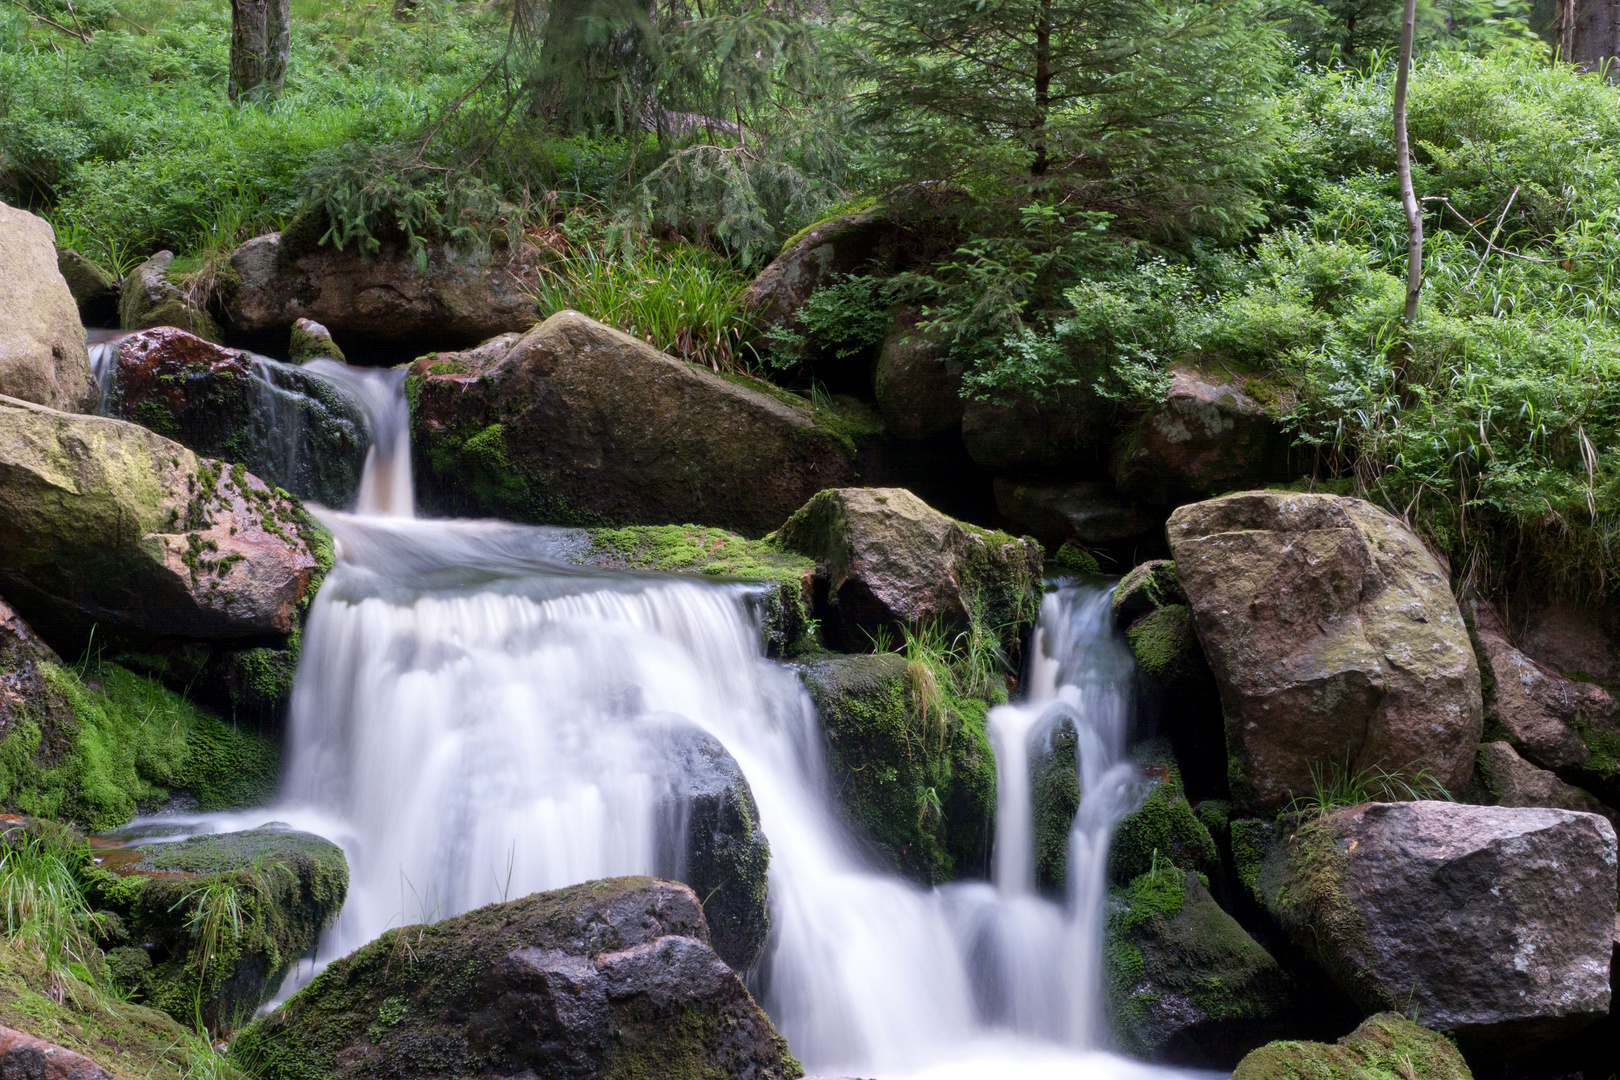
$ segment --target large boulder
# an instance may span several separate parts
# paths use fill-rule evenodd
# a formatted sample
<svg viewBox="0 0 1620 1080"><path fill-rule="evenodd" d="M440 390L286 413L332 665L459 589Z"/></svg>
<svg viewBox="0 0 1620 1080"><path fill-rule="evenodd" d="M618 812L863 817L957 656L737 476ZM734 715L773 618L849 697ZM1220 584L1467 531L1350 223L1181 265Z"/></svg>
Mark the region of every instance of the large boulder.
<svg viewBox="0 0 1620 1080"><path fill-rule="evenodd" d="M178 328L209 341L221 341L220 328L187 291L169 278L169 269L174 254L165 250L154 255L131 271L125 280L121 291L119 312L121 329L131 331L165 326Z"/></svg>
<svg viewBox="0 0 1620 1080"><path fill-rule="evenodd" d="M1208 1065L1233 1062L1277 1031L1290 1002L1289 980L1277 961L1217 904L1198 875L1164 864L1145 872L1116 894L1108 916L1104 951L1108 1000L1118 1040L1127 1051L1150 1058Z"/></svg>
<svg viewBox="0 0 1620 1080"><path fill-rule="evenodd" d="M840 488L820 492L803 505L771 537L780 547L813 558L817 564L815 588L824 630L858 647L861 628L916 626L926 623L973 628L1000 637L1002 647L1013 653L1024 628L1034 621L1042 590L1043 556L1039 543L982 529L943 515L903 488Z"/></svg>
<svg viewBox="0 0 1620 1080"><path fill-rule="evenodd" d="M1620 769L1615 752L1620 746L1620 723L1616 723L1613 697L1600 686L1569 679L1547 665L1531 659L1513 645L1493 605L1474 598L1468 604L1486 689L1484 701L1487 732L1511 744L1522 756L1538 766L1579 782L1614 790Z"/></svg>
<svg viewBox="0 0 1620 1080"><path fill-rule="evenodd" d="M1069 541L1085 547L1099 547L1144 538L1161 527L1165 515L1152 513L1120 498L1107 483L1024 481L998 477L993 484L997 511L1015 528L1035 537L1052 550Z"/></svg>
<svg viewBox="0 0 1620 1080"><path fill-rule="evenodd" d="M396 929L329 967L315 981L233 1040L231 1051L267 1080L305 1080L376 1077L446 1080L471 1076L541 1076L587 1080L649 1076L722 1076L745 1080L788 1080L803 1073L739 978L710 948L702 909L690 888L649 878L621 878L578 885L480 909L439 923Z"/></svg>
<svg viewBox="0 0 1620 1080"><path fill-rule="evenodd" d="M466 353L430 355L417 362L407 385L413 401L412 425L419 495L427 507L550 524L656 524L687 520L758 536L776 527L818 490L848 482L854 475L855 444L832 415L762 384L742 385L659 352L651 346L572 311L562 311L517 340L502 339Z"/></svg>
<svg viewBox="0 0 1620 1080"><path fill-rule="evenodd" d="M74 822L91 830L122 826L140 807L155 808L177 797L202 810L215 811L261 804L273 796L280 773L276 743L218 720L190 700L116 664L68 665L7 605L0 600L0 761L0 807L12 812Z"/></svg>
<svg viewBox="0 0 1620 1080"><path fill-rule="evenodd" d="M1259 491L1242 493L1181 507L1171 516L1167 530L1181 585L1189 599L1199 639L1218 683L1226 715L1233 797L1254 808L1274 808L1313 791L1312 769L1336 763L1354 771L1375 767L1415 775L1421 770L1454 792L1468 781L1482 732L1481 678L1470 641L1445 573L1420 541L1395 518L1363 501L1329 495Z"/></svg>
<svg viewBox="0 0 1620 1080"><path fill-rule="evenodd" d="M1115 441L1110 469L1119 492L1131 500L1167 505L1263 481L1275 467L1274 459L1279 448L1277 427L1259 403L1246 393L1241 379L1180 365L1172 370L1170 384L1163 402L1148 412Z"/></svg>
<svg viewBox="0 0 1620 1080"><path fill-rule="evenodd" d="M137 425L110 418L70 414L0 396L0 590L45 634L83 632L96 623L108 630L205 638L247 638L289 634L318 562L311 545L319 529L298 504L237 467L198 457L188 449Z"/></svg>
<svg viewBox="0 0 1620 1080"><path fill-rule="evenodd" d="M1326 813L1296 828L1263 859L1257 882L1260 897L1297 946L1310 953L1364 1010L1414 1010L1427 1024L1494 1053L1519 1053L1578 1029L1608 1013L1616 902L1616 840L1614 828L1600 816L1555 809L1488 807L1421 801L1365 804Z"/></svg>
<svg viewBox="0 0 1620 1080"><path fill-rule="evenodd" d="M945 362L939 342L916 328L917 316L910 312L898 317L881 346L873 379L874 396L888 432L904 440L923 440L960 431L965 404L961 394L961 370Z"/></svg>
<svg viewBox="0 0 1620 1080"><path fill-rule="evenodd" d="M53 229L45 220L0 202L0 394L70 411L85 407L94 395L84 331L73 296L58 269Z"/></svg>
<svg viewBox="0 0 1620 1080"><path fill-rule="evenodd" d="M669 769L669 797L660 805L660 875L688 884L701 898L713 950L735 971L746 974L755 966L763 951L770 924L767 897L770 846L760 826L758 807L738 764L718 740L698 729L681 727L668 731L663 752Z"/></svg>
<svg viewBox="0 0 1620 1080"><path fill-rule="evenodd" d="M58 268L77 306L82 324L87 327L111 328L118 324L119 285L115 278L95 263L72 248L57 248Z"/></svg>
<svg viewBox="0 0 1620 1080"><path fill-rule="evenodd" d="M929 884L986 871L996 803L995 761L986 730L987 702L940 687L940 674L920 661L909 662L895 653L842 656L827 655L807 663L800 671L822 724L834 798L841 816L873 852L875 859L922 883Z"/></svg>
<svg viewBox="0 0 1620 1080"><path fill-rule="evenodd" d="M239 280L227 304L231 327L241 333L285 333L300 319L312 319L337 333L375 341L438 344L470 344L502 332L527 330L539 317L534 299L524 288L548 257L542 250L524 244L517 252L465 253L448 244L428 245L424 270L405 245L386 244L376 253L361 252L356 244L343 251L317 242L321 228L297 218L289 232L264 235L245 242L231 257L231 266Z"/></svg>
<svg viewBox="0 0 1620 1080"><path fill-rule="evenodd" d="M370 439L361 407L347 391L300 368L219 346L171 326L134 333L118 342L115 373L102 412L134 422L175 440L198 454L241 464L252 474L299 497L337 508L351 506L358 492Z"/></svg>
<svg viewBox="0 0 1620 1080"><path fill-rule="evenodd" d="M1372 1016L1336 1044L1293 1041L1273 1042L1246 1055L1232 1075L1232 1080L1392 1080L1474 1080L1465 1060L1449 1039L1392 1011Z"/></svg>
<svg viewBox="0 0 1620 1080"><path fill-rule="evenodd" d="M117 914L124 934L107 954L117 982L132 999L163 1010L185 1023L198 1018L212 1030L238 1028L273 996L293 964L314 947L321 931L337 917L348 890L348 866L342 850L323 838L272 823L249 831L197 836L185 841L97 850L95 869L87 875L87 893L99 906ZM234 903L239 918L207 907ZM211 915L217 930L207 932Z"/></svg>

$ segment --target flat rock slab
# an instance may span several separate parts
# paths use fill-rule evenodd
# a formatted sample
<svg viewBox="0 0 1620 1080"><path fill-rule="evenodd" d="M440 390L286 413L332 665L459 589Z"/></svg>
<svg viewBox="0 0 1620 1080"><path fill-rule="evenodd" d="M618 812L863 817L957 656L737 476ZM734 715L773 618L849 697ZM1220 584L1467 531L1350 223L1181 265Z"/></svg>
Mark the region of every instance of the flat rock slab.
<svg viewBox="0 0 1620 1080"><path fill-rule="evenodd" d="M1559 809L1490 807L1425 801L1368 804L1337 810L1296 828L1263 862L1257 887L1263 901L1297 944L1312 954L1363 1008L1416 1011L1425 1024L1482 1047L1520 1052L1578 1029L1608 1012L1616 898L1616 834L1609 822L1595 815Z"/></svg>

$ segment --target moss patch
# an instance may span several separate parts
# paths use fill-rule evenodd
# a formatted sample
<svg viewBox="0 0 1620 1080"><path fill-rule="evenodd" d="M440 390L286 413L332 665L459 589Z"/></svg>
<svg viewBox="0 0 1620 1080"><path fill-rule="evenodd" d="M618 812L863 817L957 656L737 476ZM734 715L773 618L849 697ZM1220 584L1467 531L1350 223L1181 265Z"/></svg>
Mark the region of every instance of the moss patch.
<svg viewBox="0 0 1620 1080"><path fill-rule="evenodd" d="M1336 1045L1309 1042L1287 1041L1270 1043L1245 1057L1233 1074L1232 1080L1472 1080L1472 1074L1455 1046L1443 1036L1394 1013L1380 1013L1369 1018Z"/></svg>
<svg viewBox="0 0 1620 1080"><path fill-rule="evenodd" d="M1047 741L1031 758L1031 791L1036 882L1038 887L1050 895L1061 898L1067 895L1067 864L1070 834L1081 796L1078 771L1077 750L1078 737L1072 722L1066 718L1056 725Z"/></svg>
<svg viewBox="0 0 1620 1080"><path fill-rule="evenodd" d="M1136 619L1125 634L1141 670L1167 686L1181 685L1200 678L1208 671L1190 609L1185 605L1176 604L1158 608Z"/></svg>
<svg viewBox="0 0 1620 1080"><path fill-rule="evenodd" d="M229 726L153 680L110 663L99 665L91 682L58 664L40 664L50 684L72 712L72 730L59 750L42 743L40 722L26 714L0 740L0 799L17 812L77 823L92 831L121 826L142 805L159 805L177 791L192 794L206 811L263 803L272 795L279 777L279 755L275 745L262 737Z"/></svg>
<svg viewBox="0 0 1620 1080"><path fill-rule="evenodd" d="M1160 778L1141 806L1119 822L1109 853L1108 864L1110 879L1117 884L1127 883L1157 865L1166 864L1207 875L1219 873L1219 852L1207 828L1195 815L1184 794L1180 774L1167 744L1157 739L1136 749L1137 761Z"/></svg>
<svg viewBox="0 0 1620 1080"><path fill-rule="evenodd" d="M993 822L996 796L995 765L985 725L989 705L983 700L943 693L936 708L924 711L917 709L911 664L898 655L830 656L806 664L803 675L823 723L834 799L846 821L901 873L928 884L984 871Z"/></svg>

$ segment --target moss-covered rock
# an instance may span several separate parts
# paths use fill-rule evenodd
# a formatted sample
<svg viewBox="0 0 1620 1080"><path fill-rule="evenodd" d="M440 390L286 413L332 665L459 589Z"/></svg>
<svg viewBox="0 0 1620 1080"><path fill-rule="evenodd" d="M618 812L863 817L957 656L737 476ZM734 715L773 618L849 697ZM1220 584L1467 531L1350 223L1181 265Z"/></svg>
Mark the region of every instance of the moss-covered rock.
<svg viewBox="0 0 1620 1080"><path fill-rule="evenodd" d="M1077 755L1078 736L1072 720L1065 717L1051 727L1044 738L1031 750L1030 767L1032 826L1036 883L1041 892L1060 900L1067 897L1067 865L1070 835L1081 797Z"/></svg>
<svg viewBox="0 0 1620 1080"><path fill-rule="evenodd" d="M576 561L589 566L697 575L711 578L759 581L772 587L761 593L762 617L770 653L791 656L815 645L815 624L811 617L813 560L785 550L769 540L751 540L718 528L693 525L669 525L593 529L586 532L587 544L574 555Z"/></svg>
<svg viewBox="0 0 1620 1080"><path fill-rule="evenodd" d="M1119 822L1109 851L1108 866L1110 881L1122 886L1157 866L1170 865L1211 878L1220 872L1219 852L1207 828L1194 813L1183 788L1180 772L1165 741L1159 740L1139 745L1134 754L1152 786L1140 807Z"/></svg>
<svg viewBox="0 0 1620 1080"><path fill-rule="evenodd" d="M1023 634L1034 622L1042 590L1043 555L1039 543L985 530L947 517L903 488L843 488L818 492L770 537L783 548L815 559L817 611L829 633L849 648L864 644L863 631L929 623L978 629L998 636L1003 649L1015 656Z"/></svg>
<svg viewBox="0 0 1620 1080"><path fill-rule="evenodd" d="M311 359L324 358L341 362L345 360L344 354L334 341L329 330L319 322L306 318L300 318L294 322L289 334L289 359L297 365Z"/></svg>
<svg viewBox="0 0 1620 1080"><path fill-rule="evenodd" d="M1137 619L1165 607L1188 604L1186 595L1181 586L1174 561L1160 559L1147 561L1134 567L1121 578L1111 598L1112 611L1116 625L1122 629L1128 629Z"/></svg>
<svg viewBox="0 0 1620 1080"><path fill-rule="evenodd" d="M1277 962L1217 905L1200 876L1165 864L1138 877L1115 895L1108 919L1105 958L1109 1002L1117 1035L1123 1048L1148 1058L1197 1061L1204 1064L1234 1060L1262 1041L1289 1003L1289 981Z"/></svg>
<svg viewBox="0 0 1620 1080"><path fill-rule="evenodd" d="M1474 1080L1459 1050L1443 1036L1396 1013L1385 1012L1370 1017L1335 1045L1311 1042L1286 1041L1271 1043L1252 1052L1239 1063L1231 1080Z"/></svg>
<svg viewBox="0 0 1620 1080"><path fill-rule="evenodd" d="M130 953L119 956L115 970L125 978L122 988L135 999L187 1022L199 1017L212 1030L233 1028L246 1021L273 994L295 961L314 946L321 931L337 916L348 890L348 867L341 849L324 839L274 824L244 832L198 836L181 842L102 851L87 876L86 891L98 906L117 913L127 930L129 946L145 953L149 966Z"/></svg>
<svg viewBox="0 0 1620 1080"><path fill-rule="evenodd" d="M175 327L211 342L222 341L221 331L209 314L184 290L170 279L169 272L173 254L166 250L157 253L131 271L124 280L119 306L120 327L125 330L141 330L159 327Z"/></svg>
<svg viewBox="0 0 1620 1080"><path fill-rule="evenodd" d="M422 357L407 379L419 497L425 507L445 512L490 514L528 523L597 526L691 521L759 536L776 527L816 491L853 480L857 444L836 413L753 380L730 380L667 355L645 343L572 311L563 311L507 346Z"/></svg>
<svg viewBox="0 0 1620 1080"><path fill-rule="evenodd" d="M892 654L819 657L803 666L802 675L819 712L826 740L828 765L835 803L856 834L868 841L880 859L911 878L928 884L986 870L996 802L995 762L985 726L988 706L984 700L952 694L941 686L941 676L926 665Z"/></svg>
<svg viewBox="0 0 1620 1080"><path fill-rule="evenodd" d="M83 671L65 664L29 631L22 621L0 603L0 805L11 811L75 823L90 830L113 828L126 822L140 806L154 807L179 794L195 800L200 809L219 810L263 803L273 794L279 777L279 755L274 742L225 724L183 697L147 678L107 662Z"/></svg>
<svg viewBox="0 0 1620 1080"><path fill-rule="evenodd" d="M9 398L0 400L0 585L8 599L48 640L86 639L93 624L105 632L212 639L273 639L290 633L318 563L300 504L236 466L198 457L188 449L140 426L111 418L64 413Z"/></svg>
<svg viewBox="0 0 1620 1080"><path fill-rule="evenodd" d="M713 954L697 897L685 886L643 877L591 882L488 907L430 925L398 928L329 967L283 1006L236 1036L231 1056L264 1080L335 1080L352 1077L389 1077L437 1080L474 1076L540 1076L620 1080L746 1077L752 1080L792 1080L803 1072L736 975Z"/></svg>
<svg viewBox="0 0 1620 1080"><path fill-rule="evenodd" d="M299 497L337 508L350 506L357 495L370 438L359 403L332 384L293 366L258 361L239 350L227 349L172 327L160 327L127 336L118 343L115 377L102 412L143 425L203 455L242 465L252 474Z"/></svg>

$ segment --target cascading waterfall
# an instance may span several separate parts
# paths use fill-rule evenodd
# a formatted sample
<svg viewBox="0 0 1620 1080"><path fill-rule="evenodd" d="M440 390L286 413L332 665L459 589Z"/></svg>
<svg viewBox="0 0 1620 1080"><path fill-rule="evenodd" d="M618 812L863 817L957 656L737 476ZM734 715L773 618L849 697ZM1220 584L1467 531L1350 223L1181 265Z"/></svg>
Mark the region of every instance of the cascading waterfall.
<svg viewBox="0 0 1620 1080"><path fill-rule="evenodd" d="M563 560L570 532L481 521L424 521L409 517L409 448L400 383L394 374L304 365L366 400L376 439L358 514L324 513L341 553L311 611L292 705L287 778L280 802L268 811L208 817L204 828L246 828L272 816L339 841L352 863L350 900L320 946L321 960L345 954L389 928L591 878L653 871L657 858L657 810L670 782L660 752L671 725L694 725L718 739L737 761L753 791L770 845L771 938L756 981L763 1003L809 1071L888 1077L1077 1076L1132 1077L1167 1073L1103 1052L1100 954L1107 838L1132 798L1135 772L1122 760L1130 709L1131 656L1112 632L1105 586L1065 584L1044 599L1026 702L992 710L1001 781L994 881L925 890L866 864L834 815L813 706L791 667L764 659L747 586L584 570ZM1063 905L1036 895L1030 848L1029 748L1065 718L1076 726L1083 797L1071 840L1070 895Z"/></svg>

